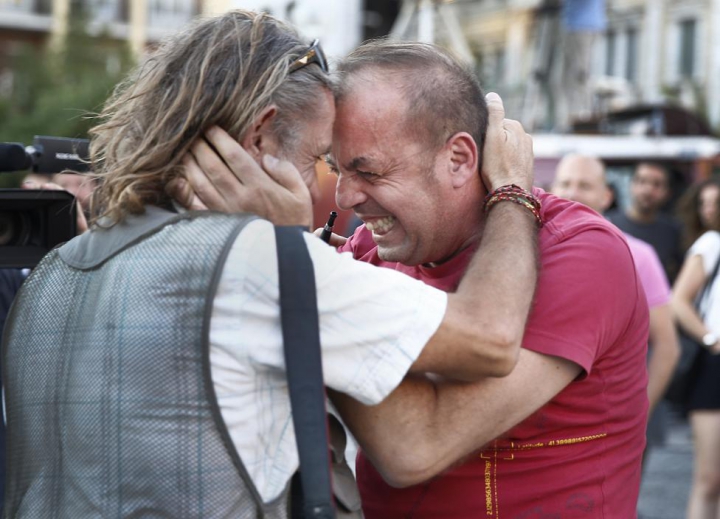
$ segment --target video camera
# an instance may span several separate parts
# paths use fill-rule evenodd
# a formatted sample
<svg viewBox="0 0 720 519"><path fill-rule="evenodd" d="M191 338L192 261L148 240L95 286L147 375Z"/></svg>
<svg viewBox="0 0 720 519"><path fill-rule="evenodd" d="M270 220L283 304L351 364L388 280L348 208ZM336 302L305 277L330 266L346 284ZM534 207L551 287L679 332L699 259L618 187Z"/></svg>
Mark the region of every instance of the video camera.
<svg viewBox="0 0 720 519"><path fill-rule="evenodd" d="M56 246L76 236L76 210L75 197L65 191L12 189L0 189L0 268L33 268L46 253ZM30 171L42 174L53 174L68 170L75 172L88 172L89 141L82 139L75 139L35 136L32 145L26 147L18 143L0 143L0 172Z"/></svg>

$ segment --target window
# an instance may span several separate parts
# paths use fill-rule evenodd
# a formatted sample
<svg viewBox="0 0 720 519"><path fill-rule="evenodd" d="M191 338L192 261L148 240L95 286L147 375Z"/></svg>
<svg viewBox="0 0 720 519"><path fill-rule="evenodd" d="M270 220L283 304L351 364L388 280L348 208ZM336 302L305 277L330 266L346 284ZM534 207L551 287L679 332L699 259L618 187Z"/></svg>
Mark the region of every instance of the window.
<svg viewBox="0 0 720 519"><path fill-rule="evenodd" d="M615 61L616 34L614 30L609 30L606 35L606 50L605 71L605 75L610 76L614 76Z"/></svg>
<svg viewBox="0 0 720 519"><path fill-rule="evenodd" d="M697 21L694 19L687 19L680 22L679 27L680 48L679 53L679 64L678 68L680 76L684 78L691 78L694 74L695 70L695 51L697 27Z"/></svg>
<svg viewBox="0 0 720 519"><path fill-rule="evenodd" d="M629 82L634 82L637 78L637 58L638 36L636 28L631 28L627 30L627 36L626 40L627 44L626 50L625 77Z"/></svg>

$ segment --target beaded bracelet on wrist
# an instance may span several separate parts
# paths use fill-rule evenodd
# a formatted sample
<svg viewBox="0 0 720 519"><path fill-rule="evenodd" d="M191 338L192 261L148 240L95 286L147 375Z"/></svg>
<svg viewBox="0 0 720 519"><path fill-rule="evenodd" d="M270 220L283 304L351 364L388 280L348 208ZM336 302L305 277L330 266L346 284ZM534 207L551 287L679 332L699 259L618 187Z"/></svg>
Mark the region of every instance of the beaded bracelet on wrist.
<svg viewBox="0 0 720 519"><path fill-rule="evenodd" d="M488 194L485 198L484 206L486 215L498 202L508 201L524 207L532 213L539 227L543 225L541 214L541 201L530 192L514 184L510 184L496 189Z"/></svg>

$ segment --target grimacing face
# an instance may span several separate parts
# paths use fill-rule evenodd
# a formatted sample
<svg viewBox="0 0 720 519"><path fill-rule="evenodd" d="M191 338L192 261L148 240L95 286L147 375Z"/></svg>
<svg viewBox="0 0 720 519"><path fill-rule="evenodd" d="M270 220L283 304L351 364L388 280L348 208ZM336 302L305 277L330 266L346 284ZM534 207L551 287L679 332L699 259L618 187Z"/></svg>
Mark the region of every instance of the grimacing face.
<svg viewBox="0 0 720 519"><path fill-rule="evenodd" d="M398 88L387 82L380 81L369 87L363 85L356 87L338 104L333 136L333 168L338 174L336 202L341 209L352 209L371 232L381 260L412 265L442 260L453 252L445 250L441 238L451 232L449 218L447 214L448 186L442 174L442 151L428 150L427 144L417 138L417 132L408 131L405 115L406 102Z"/></svg>
<svg viewBox="0 0 720 519"><path fill-rule="evenodd" d="M638 166L631 183L631 192L634 205L636 209L642 213L651 213L659 210L668 198L669 192L668 178L665 172L651 165L642 164Z"/></svg>

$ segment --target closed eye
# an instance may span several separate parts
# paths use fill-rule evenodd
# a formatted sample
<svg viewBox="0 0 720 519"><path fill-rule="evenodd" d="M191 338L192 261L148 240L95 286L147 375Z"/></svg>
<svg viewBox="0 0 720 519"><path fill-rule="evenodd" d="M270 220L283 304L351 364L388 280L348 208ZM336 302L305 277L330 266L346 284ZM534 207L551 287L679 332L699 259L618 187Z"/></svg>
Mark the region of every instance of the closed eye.
<svg viewBox="0 0 720 519"><path fill-rule="evenodd" d="M333 158L330 154L326 154L322 156L322 157L330 173L337 175L339 174L339 170L336 163Z"/></svg>
<svg viewBox="0 0 720 519"><path fill-rule="evenodd" d="M356 174L360 177L367 180L372 179L372 178L378 176L375 174L377 173L358 170L357 169Z"/></svg>

